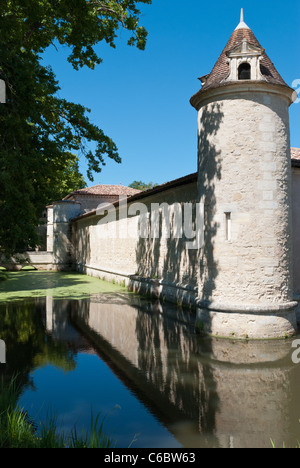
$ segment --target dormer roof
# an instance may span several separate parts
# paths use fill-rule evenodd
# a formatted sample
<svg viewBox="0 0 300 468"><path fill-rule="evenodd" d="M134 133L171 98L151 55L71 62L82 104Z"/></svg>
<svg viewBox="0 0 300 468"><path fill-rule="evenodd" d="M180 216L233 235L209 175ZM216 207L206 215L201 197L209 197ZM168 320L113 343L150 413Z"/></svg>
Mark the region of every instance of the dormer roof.
<svg viewBox="0 0 300 468"><path fill-rule="evenodd" d="M238 45L231 49L226 51L226 55L231 58L234 57L238 57L244 54L255 56L262 56L265 51L263 48L253 44L250 42L245 38Z"/></svg>

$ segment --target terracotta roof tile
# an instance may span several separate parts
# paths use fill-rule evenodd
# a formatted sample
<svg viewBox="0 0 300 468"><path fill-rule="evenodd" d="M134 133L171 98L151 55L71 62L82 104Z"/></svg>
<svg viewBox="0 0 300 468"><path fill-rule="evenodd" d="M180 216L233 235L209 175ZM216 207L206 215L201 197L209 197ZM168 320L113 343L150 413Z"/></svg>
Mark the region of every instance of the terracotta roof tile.
<svg viewBox="0 0 300 468"><path fill-rule="evenodd" d="M106 185L100 184L95 186L94 186L75 191L68 195L65 199L67 199L75 195L81 195L86 196L84 195L109 196L133 196L141 191L132 188L121 185Z"/></svg>

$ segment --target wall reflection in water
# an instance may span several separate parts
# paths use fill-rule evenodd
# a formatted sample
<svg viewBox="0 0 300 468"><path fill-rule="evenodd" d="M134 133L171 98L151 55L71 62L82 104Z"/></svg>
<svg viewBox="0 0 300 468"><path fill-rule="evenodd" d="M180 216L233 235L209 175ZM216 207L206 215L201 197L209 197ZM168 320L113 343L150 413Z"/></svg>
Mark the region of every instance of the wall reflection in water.
<svg viewBox="0 0 300 468"><path fill-rule="evenodd" d="M34 371L51 366L70 374L77 372L77 357L81 352L95 363L96 353L129 390L160 423L160 427L166 427L182 447L271 447L271 437L279 447L284 443L292 448L300 437L300 403L299 399L300 377L300 364L296 365L292 363L292 340L245 342L217 339L203 338L195 334L191 322L193 315L188 312L169 305L151 302L131 294L101 294L82 300L54 300L50 297L0 305L0 335L7 345L6 365L0 365L0 374L9 380L13 374L18 373L23 389L32 388L36 400ZM58 398L62 398L63 388L57 390ZM88 389L94 383L87 381L84 388ZM60 373L59 382L66 387Z"/></svg>
<svg viewBox="0 0 300 468"><path fill-rule="evenodd" d="M134 296L120 295L107 295L72 303L71 322L92 344L99 354L123 381L148 408L168 429L184 447L270 447L270 437L280 446L284 440L287 445L295 446L300 433L300 403L298 397L300 367L292 363L291 341L242 342L198 337L189 324L189 314L161 303L150 303Z"/></svg>

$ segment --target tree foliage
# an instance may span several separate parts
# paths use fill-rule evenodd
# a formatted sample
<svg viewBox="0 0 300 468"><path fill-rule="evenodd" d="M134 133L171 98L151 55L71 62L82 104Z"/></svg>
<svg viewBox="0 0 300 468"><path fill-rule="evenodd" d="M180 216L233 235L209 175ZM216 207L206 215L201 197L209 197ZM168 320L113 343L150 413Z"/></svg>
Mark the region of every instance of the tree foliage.
<svg viewBox="0 0 300 468"><path fill-rule="evenodd" d="M147 33L139 24L138 3L150 4L152 0L1 0L0 19L0 78L6 82L7 102L0 105L0 247L8 254L22 250L29 245L34 246L37 242L36 226L43 206L53 200L65 195L71 190L84 187L85 182L79 171L76 153L81 152L87 158L89 179L93 181L92 172L100 172L108 157L118 163L122 161L115 144L99 127L90 122L88 116L89 110L82 105L69 102L58 96L59 84L52 69L41 64L41 55L50 46L68 45L70 52L68 59L75 69L86 66L92 69L102 61L96 50L96 45L103 40L113 48L120 28L129 30L128 44L137 46L141 51L145 48ZM95 152L87 149L89 142L95 143Z"/></svg>
<svg viewBox="0 0 300 468"><path fill-rule="evenodd" d="M128 186L130 187L138 190L145 191L153 188L159 185L158 184L152 182L146 183L142 181L134 181Z"/></svg>

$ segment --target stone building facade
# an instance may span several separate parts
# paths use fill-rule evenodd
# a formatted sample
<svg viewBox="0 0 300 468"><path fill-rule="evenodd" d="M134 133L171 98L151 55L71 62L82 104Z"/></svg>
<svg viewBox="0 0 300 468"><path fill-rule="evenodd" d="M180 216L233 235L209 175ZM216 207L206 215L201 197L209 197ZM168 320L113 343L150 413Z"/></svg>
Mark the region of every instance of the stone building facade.
<svg viewBox="0 0 300 468"><path fill-rule="evenodd" d="M125 214L120 203L114 203L112 219L96 210L74 217L71 222L72 231L69 251L79 271L105 278L125 282L134 290L150 293L166 299L195 305L197 309L197 326L205 332L215 335L254 338L282 337L295 334L297 327L295 310L297 306L295 293L299 293L299 261L297 251L300 221L297 202L299 187L298 149L292 149L292 172L289 125L289 107L296 98L295 93L284 81L242 17L211 73L201 78L202 88L190 99L198 114L198 172L191 175L129 198ZM197 210L203 209L203 238L194 248L189 246L193 238L183 235L179 236L175 219L179 209L183 209L190 205L194 214L192 225L196 226ZM160 206L157 219L159 236L153 237L153 207L165 204L167 212ZM170 236L164 236L164 218L169 220ZM142 218L147 231L146 237L138 229ZM71 208L76 210L75 200Z"/></svg>
<svg viewBox="0 0 300 468"><path fill-rule="evenodd" d="M89 187L79 190L77 190L71 193L64 198L65 201L71 201L80 203L80 214L82 214L93 210L99 205L105 203L112 203L116 201L121 197L127 198L134 195L140 193L140 190L135 189L121 185L107 185L99 184L93 187Z"/></svg>
<svg viewBox="0 0 300 468"><path fill-rule="evenodd" d="M300 211L298 202L300 194L300 149L290 147L289 108L296 98L296 92L285 83L242 16L239 24L233 33L211 72L201 78L202 87L191 99L191 103L198 113L198 172L143 192L129 193L113 193L100 186L72 193L64 200L55 203L48 208L48 231L47 250L52 256L51 268L61 270L72 269L101 278L127 284L132 290L150 294L163 299L196 307L195 321L198 328L212 335L243 338L276 338L295 334L297 329L296 310L300 296Z"/></svg>

